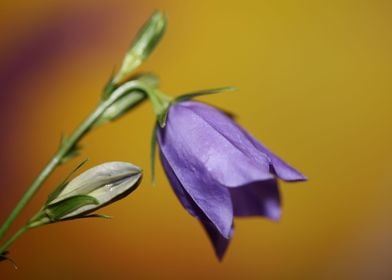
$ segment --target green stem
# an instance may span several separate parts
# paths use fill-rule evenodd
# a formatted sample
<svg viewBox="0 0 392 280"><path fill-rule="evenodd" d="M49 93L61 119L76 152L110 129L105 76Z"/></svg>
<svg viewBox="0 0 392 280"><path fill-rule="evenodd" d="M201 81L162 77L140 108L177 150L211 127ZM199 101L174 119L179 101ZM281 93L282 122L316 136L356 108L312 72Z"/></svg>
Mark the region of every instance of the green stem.
<svg viewBox="0 0 392 280"><path fill-rule="evenodd" d="M76 147L78 143L94 125L99 118L114 102L127 93L131 94L131 90L139 90L139 84L133 80L123 85L122 89L118 88L108 99L101 102L96 108L75 130L68 139L64 140L60 148L33 182L17 204L3 224L0 229L0 239L2 239L11 225L27 204L53 171L61 164L63 159ZM130 106L130 108L140 102L146 96L141 94L139 99L136 98ZM18 230L19 235L25 231L19 232Z"/></svg>
<svg viewBox="0 0 392 280"><path fill-rule="evenodd" d="M28 227L30 226L26 225L21 228L9 239L0 247L0 255L5 252L8 248L10 246L23 234L30 228Z"/></svg>

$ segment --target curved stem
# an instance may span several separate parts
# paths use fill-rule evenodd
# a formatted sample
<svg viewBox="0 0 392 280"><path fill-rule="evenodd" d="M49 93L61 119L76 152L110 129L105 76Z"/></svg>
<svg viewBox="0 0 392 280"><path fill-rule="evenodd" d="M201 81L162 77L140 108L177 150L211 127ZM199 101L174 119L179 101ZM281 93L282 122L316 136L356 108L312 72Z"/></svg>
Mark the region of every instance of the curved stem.
<svg viewBox="0 0 392 280"><path fill-rule="evenodd" d="M9 239L0 247L0 255L5 252L8 248L10 246L23 234L29 229L28 225L26 225L22 227Z"/></svg>
<svg viewBox="0 0 392 280"><path fill-rule="evenodd" d="M46 223L47 222L41 218L45 215L44 214L41 210L38 213L31 218L29 222L28 222L23 226L2 245L0 247L0 256L5 253L10 246L22 235L29 229L35 228L40 226Z"/></svg>
<svg viewBox="0 0 392 280"><path fill-rule="evenodd" d="M114 91L108 99L100 103L96 108L74 131L68 139L64 140L59 149L43 169L36 179L33 182L17 204L3 224L0 229L0 239L2 239L9 228L14 221L27 204L53 171L61 164L63 159L76 147L78 143L93 126L102 114L119 98L127 93L131 94L131 90L137 90L139 85L136 81L131 81L126 83L121 87ZM141 95L139 99L135 99L131 105L130 103L130 108L140 102L146 95ZM18 231L19 235L23 233Z"/></svg>

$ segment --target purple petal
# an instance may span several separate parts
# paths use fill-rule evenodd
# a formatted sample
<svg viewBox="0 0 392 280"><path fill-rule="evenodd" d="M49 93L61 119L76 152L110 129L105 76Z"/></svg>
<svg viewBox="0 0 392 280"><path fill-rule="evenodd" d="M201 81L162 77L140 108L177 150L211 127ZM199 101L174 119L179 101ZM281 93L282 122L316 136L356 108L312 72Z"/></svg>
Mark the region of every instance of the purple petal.
<svg viewBox="0 0 392 280"><path fill-rule="evenodd" d="M254 182L248 185L237 188L231 188L230 191L232 199L234 211L234 215L243 217L248 216L264 216L273 220L277 220L281 217L280 197L277 182L277 180L273 180Z"/></svg>
<svg viewBox="0 0 392 280"><path fill-rule="evenodd" d="M198 218L206 232L213 246L215 253L219 260L223 260L222 259L229 244L230 240L222 236L221 234L214 224L211 222L203 212L186 192L179 181L166 159L162 153L160 153L162 163L167 176L176 195L185 209L192 215ZM232 236L233 230L230 231L230 237Z"/></svg>
<svg viewBox="0 0 392 280"><path fill-rule="evenodd" d="M273 175L270 171L270 161L266 154L260 152L248 138L244 136L241 130L236 126L232 120L214 108L203 104L189 101L173 105L170 109L166 126L164 130L160 129L161 135L164 133L168 136L160 138L166 142L162 144L173 146L177 151L178 157L198 165L198 172L209 175L212 179L227 187L235 187L243 185L253 181L258 181L272 179Z"/></svg>
<svg viewBox="0 0 392 280"><path fill-rule="evenodd" d="M308 179L288 164L286 163L270 151L248 132L237 124L227 116L214 108L204 104L196 102L185 102L182 104L190 108L199 115L225 137L231 141L238 148L245 154L251 157L254 154L260 154L254 151L251 146L256 149L264 155L266 155L273 168L276 175L282 179L288 181L300 181ZM267 171L263 165L263 172Z"/></svg>
<svg viewBox="0 0 392 280"><path fill-rule="evenodd" d="M270 158L273 171L277 176L283 180L288 181L302 181L307 180L307 177L306 177L290 165L285 162L273 153L266 147L256 139L248 132L244 130L241 128L242 129L244 134L250 139L257 149L266 154Z"/></svg>
<svg viewBox="0 0 392 280"><path fill-rule="evenodd" d="M185 142L178 136L182 134L175 131L168 120L163 137L161 128L158 132L158 141L160 145L161 152L166 160L166 168L171 166L172 172L177 178L179 183L196 204L208 218L217 228L223 236L229 238L231 230L231 226L233 221L233 212L230 194L227 188L221 185L213 179L205 168L201 165L199 161L192 159L196 155L186 153L188 147L184 146ZM192 208L189 208L190 212L194 212ZM177 189L178 194L182 194Z"/></svg>
<svg viewBox="0 0 392 280"><path fill-rule="evenodd" d="M288 181L302 181L307 180L307 177L302 174L290 165L285 162L272 152L264 145L252 135L247 131L241 127L237 125L242 132L252 143L259 151L267 155L271 162L272 167L274 172L277 176L283 180Z"/></svg>
<svg viewBox="0 0 392 280"><path fill-rule="evenodd" d="M200 221L209 237L210 240L212 244L216 255L220 261L222 260L230 242L230 239L223 237L213 224L207 219L200 219ZM233 233L233 226L231 230L230 237Z"/></svg>
<svg viewBox="0 0 392 280"><path fill-rule="evenodd" d="M201 217L200 212L202 212L199 207L195 204L186 192L176 176L173 171L163 154L162 155L162 151L160 154L160 158L164 169L170 183L177 197L180 201L182 205L191 215L197 217Z"/></svg>
<svg viewBox="0 0 392 280"><path fill-rule="evenodd" d="M227 137L233 142L237 141L237 147L241 147L243 152L246 153L247 149L251 152L254 152L246 145L239 145L245 143L244 137L248 141L250 141L255 148L262 153L268 156L277 176L286 181L295 181L306 180L306 177L296 170L293 167L286 163L269 150L248 132L237 124L224 114L213 108L204 104L195 102L189 102L186 105L190 107L212 125L221 133ZM237 134L237 139L233 136Z"/></svg>

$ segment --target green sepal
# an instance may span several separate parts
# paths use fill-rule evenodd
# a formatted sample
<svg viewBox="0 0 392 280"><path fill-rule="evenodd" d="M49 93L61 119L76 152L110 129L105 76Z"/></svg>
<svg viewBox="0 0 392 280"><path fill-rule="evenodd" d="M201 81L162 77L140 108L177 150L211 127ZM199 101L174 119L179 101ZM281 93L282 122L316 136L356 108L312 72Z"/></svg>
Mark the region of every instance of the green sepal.
<svg viewBox="0 0 392 280"><path fill-rule="evenodd" d="M157 115L157 119L160 127L163 128L165 127L167 120L168 113L170 108L170 104L168 105Z"/></svg>
<svg viewBox="0 0 392 280"><path fill-rule="evenodd" d="M78 164L65 178L56 188L53 192L48 195L48 198L45 204L46 205L48 204L56 198L57 198L60 193L61 193L68 183L71 176L83 166L88 160L89 159L85 159L85 160Z"/></svg>
<svg viewBox="0 0 392 280"><path fill-rule="evenodd" d="M62 132L60 136L59 147L59 149L64 145L65 141L65 139L64 132Z"/></svg>
<svg viewBox="0 0 392 280"><path fill-rule="evenodd" d="M67 215L80 208L84 206L94 204L96 205L100 203L94 197L87 195L77 195L65 199L53 204L46 206L44 210L45 213L52 223L60 220Z"/></svg>
<svg viewBox="0 0 392 280"><path fill-rule="evenodd" d="M157 135L158 125L156 122L153 127L153 129L151 139L151 144L150 159L150 163L151 181L152 185L155 185L155 165L156 153L157 139Z"/></svg>
<svg viewBox="0 0 392 280"><path fill-rule="evenodd" d="M168 111L172 103L172 98L168 96L167 96L158 89L155 88L148 92L147 93L151 103L158 122L161 128L165 127Z"/></svg>
<svg viewBox="0 0 392 280"><path fill-rule="evenodd" d="M236 87L228 86L227 87L223 87L219 88L202 90L184 94L174 99L174 102L177 103L186 101L192 99L196 97L205 95L214 94L225 92L235 91L237 89Z"/></svg>
<svg viewBox="0 0 392 280"><path fill-rule="evenodd" d="M97 218L110 219L114 218L112 216L101 214L93 213L95 214L84 215L86 216L78 217L79 218Z"/></svg>
<svg viewBox="0 0 392 280"><path fill-rule="evenodd" d="M113 79L114 75L112 74L109 79L104 88L103 91L102 99L105 100L107 100L115 89L117 88L117 86L113 81Z"/></svg>

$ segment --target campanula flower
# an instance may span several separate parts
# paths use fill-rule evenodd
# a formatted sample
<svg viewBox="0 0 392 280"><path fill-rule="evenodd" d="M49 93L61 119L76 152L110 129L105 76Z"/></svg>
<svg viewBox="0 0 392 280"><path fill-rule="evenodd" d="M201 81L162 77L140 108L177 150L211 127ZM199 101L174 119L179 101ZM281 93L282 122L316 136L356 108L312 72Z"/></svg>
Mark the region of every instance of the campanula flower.
<svg viewBox="0 0 392 280"><path fill-rule="evenodd" d="M301 181L306 179L303 175L274 154L225 114L214 108L202 103L191 101L187 101L172 104L168 110L166 123L164 127L158 127L157 138L159 144L161 161L173 189L184 208L201 222L213 244L216 254L220 260L223 256L233 233L233 217L262 216L274 220L280 219L281 209L277 178L287 181Z"/></svg>

